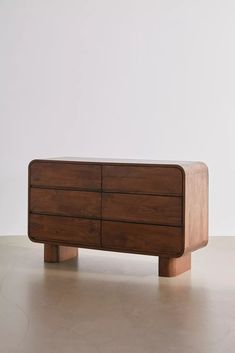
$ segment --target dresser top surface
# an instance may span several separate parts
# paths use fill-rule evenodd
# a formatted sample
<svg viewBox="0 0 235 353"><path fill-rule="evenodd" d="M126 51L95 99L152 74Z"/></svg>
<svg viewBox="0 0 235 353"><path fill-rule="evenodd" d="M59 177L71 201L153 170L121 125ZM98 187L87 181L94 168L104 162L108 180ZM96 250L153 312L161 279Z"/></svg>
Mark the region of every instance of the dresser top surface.
<svg viewBox="0 0 235 353"><path fill-rule="evenodd" d="M128 159L116 158L112 158L80 157L69 157L65 156L67 157L58 157L41 159L37 159L37 160L42 161L59 161L64 162L62 161L69 162L91 163L118 164L138 164L149 165L147 164L156 165L172 165L184 167L188 167L192 166L196 164L204 164L203 162L195 161L182 161L162 160L140 159Z"/></svg>

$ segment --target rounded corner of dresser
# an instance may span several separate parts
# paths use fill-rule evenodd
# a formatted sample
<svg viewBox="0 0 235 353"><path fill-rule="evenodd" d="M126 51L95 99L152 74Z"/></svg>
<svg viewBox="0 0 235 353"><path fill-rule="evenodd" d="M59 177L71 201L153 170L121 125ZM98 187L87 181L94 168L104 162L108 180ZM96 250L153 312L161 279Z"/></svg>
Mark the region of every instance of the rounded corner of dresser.
<svg viewBox="0 0 235 353"><path fill-rule="evenodd" d="M174 256L176 258L178 258L184 256L186 253L187 255L187 252L185 248L183 247L184 248L180 249L181 250L177 252Z"/></svg>
<svg viewBox="0 0 235 353"><path fill-rule="evenodd" d="M207 246L209 241L209 238L207 238L205 239L199 243L187 249L186 249L185 253L188 253L192 252L191 253L195 251L199 250Z"/></svg>
<svg viewBox="0 0 235 353"><path fill-rule="evenodd" d="M202 246L202 248L207 246L209 242L209 236L203 241Z"/></svg>
<svg viewBox="0 0 235 353"><path fill-rule="evenodd" d="M176 164L174 167L180 171L183 178L186 176L186 168L184 168L184 166L180 164Z"/></svg>
<svg viewBox="0 0 235 353"><path fill-rule="evenodd" d="M199 163L202 168L202 170L203 168L205 172L208 176L209 174L209 168L207 164L205 162L201 161Z"/></svg>
<svg viewBox="0 0 235 353"><path fill-rule="evenodd" d="M27 237L28 235L29 240L33 242L37 242L37 241L33 236L32 237L28 231Z"/></svg>
<svg viewBox="0 0 235 353"><path fill-rule="evenodd" d="M31 160L28 164L28 169L30 170L33 164L39 161L38 159L35 159Z"/></svg>
<svg viewBox="0 0 235 353"><path fill-rule="evenodd" d="M166 253L165 252L163 253L158 254L157 256L161 257L174 258L179 258L183 256L189 252L183 245L177 252L177 250L175 251L170 252Z"/></svg>
<svg viewBox="0 0 235 353"><path fill-rule="evenodd" d="M208 169L208 165L205 163L207 162L201 161L198 162L203 166L204 166L204 168Z"/></svg>

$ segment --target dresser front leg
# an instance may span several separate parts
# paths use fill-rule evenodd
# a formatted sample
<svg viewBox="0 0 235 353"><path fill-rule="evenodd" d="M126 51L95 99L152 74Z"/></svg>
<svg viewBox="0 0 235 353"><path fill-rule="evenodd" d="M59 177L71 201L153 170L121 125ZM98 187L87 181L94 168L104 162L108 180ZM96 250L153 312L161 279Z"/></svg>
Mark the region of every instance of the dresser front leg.
<svg viewBox="0 0 235 353"><path fill-rule="evenodd" d="M74 247L61 246L57 245L48 244L44 244L44 262L54 263L68 260L69 259L76 257L78 254L78 248Z"/></svg>
<svg viewBox="0 0 235 353"><path fill-rule="evenodd" d="M159 276L166 277L173 277L191 269L191 253L189 253L177 258L173 258L159 257Z"/></svg>

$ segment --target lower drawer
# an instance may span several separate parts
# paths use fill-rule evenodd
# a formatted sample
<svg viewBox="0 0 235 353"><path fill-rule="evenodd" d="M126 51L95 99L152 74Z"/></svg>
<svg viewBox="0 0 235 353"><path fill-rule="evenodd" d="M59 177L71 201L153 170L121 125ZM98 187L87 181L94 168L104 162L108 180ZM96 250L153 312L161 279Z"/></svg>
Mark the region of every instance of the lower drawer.
<svg viewBox="0 0 235 353"><path fill-rule="evenodd" d="M58 241L58 242L86 245L93 245L100 246L100 221L98 220L85 219L69 217L55 216L42 215L30 214L29 219L29 235L31 239L37 241L41 242L46 241Z"/></svg>
<svg viewBox="0 0 235 353"><path fill-rule="evenodd" d="M179 227L162 226L119 222L107 221L102 221L102 247L105 248L116 249L126 251L133 251L156 254L168 254L178 256L182 253L184 248L183 239L183 229Z"/></svg>

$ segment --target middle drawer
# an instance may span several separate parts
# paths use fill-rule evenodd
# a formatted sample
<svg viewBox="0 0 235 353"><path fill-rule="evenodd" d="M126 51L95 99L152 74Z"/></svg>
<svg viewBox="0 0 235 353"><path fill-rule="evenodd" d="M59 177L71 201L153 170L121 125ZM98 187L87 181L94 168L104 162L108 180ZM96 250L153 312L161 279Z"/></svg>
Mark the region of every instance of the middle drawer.
<svg viewBox="0 0 235 353"><path fill-rule="evenodd" d="M183 220L182 211L183 213L183 206L182 197L159 196L126 194L116 193L102 193L102 217L104 220L123 221L139 223L143 223L178 226L182 226Z"/></svg>
<svg viewBox="0 0 235 353"><path fill-rule="evenodd" d="M38 188L31 188L30 193L30 212L37 213L59 215L76 217L101 218L101 193L97 192L77 191L61 190Z"/></svg>

